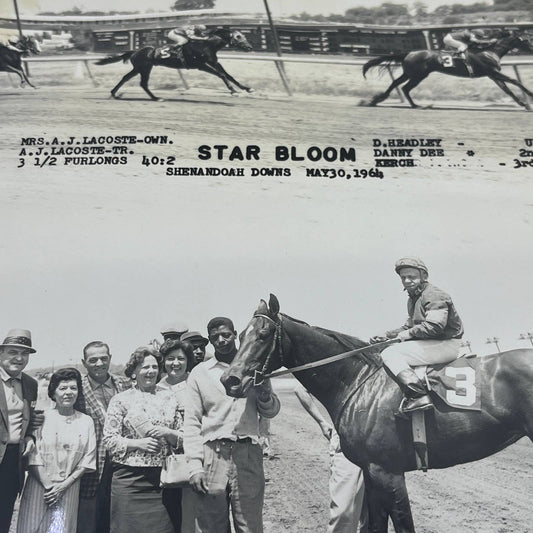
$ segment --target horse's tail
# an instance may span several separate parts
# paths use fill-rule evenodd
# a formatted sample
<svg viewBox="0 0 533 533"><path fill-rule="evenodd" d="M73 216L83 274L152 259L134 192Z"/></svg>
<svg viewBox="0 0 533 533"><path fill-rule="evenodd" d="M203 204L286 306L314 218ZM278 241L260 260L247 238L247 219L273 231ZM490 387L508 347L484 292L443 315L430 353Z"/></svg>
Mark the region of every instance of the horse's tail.
<svg viewBox="0 0 533 533"><path fill-rule="evenodd" d="M122 60L124 62L125 62L131 58L131 57L135 52L135 50L130 50L122 54L118 55L109 56L95 62L96 65L105 65L118 62Z"/></svg>
<svg viewBox="0 0 533 533"><path fill-rule="evenodd" d="M370 60L364 64L363 69L363 75L366 79L366 74L370 69L383 63L387 64L382 66L388 66L394 62L400 62L404 60L408 53L397 53L395 54L391 54L387 55L379 56Z"/></svg>

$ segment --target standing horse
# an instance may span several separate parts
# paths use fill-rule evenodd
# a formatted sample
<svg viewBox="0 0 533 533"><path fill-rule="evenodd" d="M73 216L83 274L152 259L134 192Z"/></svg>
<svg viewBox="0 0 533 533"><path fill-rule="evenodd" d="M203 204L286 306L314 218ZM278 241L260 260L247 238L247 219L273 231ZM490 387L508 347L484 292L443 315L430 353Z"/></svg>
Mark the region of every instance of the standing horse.
<svg viewBox="0 0 533 533"><path fill-rule="evenodd" d="M110 91L113 98L118 98L117 92L122 85L139 73L141 77L140 85L153 101L160 100L148 89L148 82L152 68L157 65L177 69L197 69L219 77L225 84L233 95L236 92L232 84L247 92L254 91L250 87L244 86L227 73L217 59L217 52L222 48L229 45L248 51L252 49L245 36L237 30L221 29L211 31L209 40L203 41L190 41L182 47L182 58L171 56L164 54L158 57L154 47L145 47L137 51L131 50L119 55L110 56L96 62L97 65L105 65L123 60L125 62L129 59L133 66L133 70L126 74L116 86Z"/></svg>
<svg viewBox="0 0 533 533"><path fill-rule="evenodd" d="M501 73L500 59L511 50L516 49L527 52L533 52L530 42L519 34L515 33L505 33L502 38L497 39L495 43L487 46L480 50L474 49L466 51L472 70L472 76L468 70L464 60L452 56L450 52L440 51L418 50L407 53L392 54L377 57L370 60L363 66L363 77L373 67L383 64L387 66L395 62L400 62L403 69L402 75L391 83L386 91L373 97L368 105L374 106L388 98L392 90L405 82L401 89L413 109L418 107L410 96L410 91L421 83L433 71L460 77L488 77L516 102L527 109L531 110L530 104L513 93L506 84L511 84L516 86L529 96L533 98L533 93L516 80Z"/></svg>
<svg viewBox="0 0 533 533"><path fill-rule="evenodd" d="M399 388L384 370L375 349L370 346L361 356L334 362L320 368L299 371L294 375L327 409L340 436L343 453L363 470L369 511L370 531L374 533L387 533L388 517L392 519L396 532L411 533L415 531L403 472L417 469L410 421L397 418L394 414L403 396ZM434 398L435 409L426 415L427 442L429 454L429 468L443 468L484 458L510 445L525 435L533 438L533 350L520 349L480 358L477 362L475 384L480 390L482 411L452 410L438 396ZM255 372L265 375L282 366L289 368L320 360L327 356L366 346L365 342L346 335L311 326L280 313L278 300L272 294L268 305L262 301L242 336L238 353L221 378L229 396L242 397L252 385Z"/></svg>
<svg viewBox="0 0 533 533"><path fill-rule="evenodd" d="M41 50L39 43L32 37L28 36L24 36L13 45L20 50L18 52L9 48L4 45L0 44L0 71L16 73L20 78L22 88L26 82L31 87L36 88L29 80L22 67L22 56L26 56L30 54L38 54Z"/></svg>

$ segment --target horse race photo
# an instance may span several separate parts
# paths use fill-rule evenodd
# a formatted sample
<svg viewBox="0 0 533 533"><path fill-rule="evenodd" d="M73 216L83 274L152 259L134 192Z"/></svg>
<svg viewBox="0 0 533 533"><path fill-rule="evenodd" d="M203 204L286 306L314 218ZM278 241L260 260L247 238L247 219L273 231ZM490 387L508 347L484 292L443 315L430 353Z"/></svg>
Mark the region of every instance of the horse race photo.
<svg viewBox="0 0 533 533"><path fill-rule="evenodd" d="M11 0L0 7L0 161L2 197L0 244L4 251L0 353L0 533L450 533L526 533L533 530L533 426L532 197L533 7L528 0L385 2L378 0L153 0Z"/></svg>

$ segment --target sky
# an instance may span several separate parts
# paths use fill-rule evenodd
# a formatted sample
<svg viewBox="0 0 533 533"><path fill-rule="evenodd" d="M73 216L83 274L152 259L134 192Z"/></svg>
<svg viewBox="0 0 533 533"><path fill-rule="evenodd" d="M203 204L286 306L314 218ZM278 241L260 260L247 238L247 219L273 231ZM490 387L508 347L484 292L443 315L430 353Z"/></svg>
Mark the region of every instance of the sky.
<svg viewBox="0 0 533 533"><path fill-rule="evenodd" d="M101 10L107 11L112 10L136 10L169 11L172 0L152 0L148 2L144 0L18 0L21 12L31 14L37 12L39 2L41 11L61 11L78 7L82 9ZM382 4L384 0L335 0L331 1L317 0L269 0L270 7L274 15L287 14L297 14L305 11L312 14L321 14L342 13L353 7L374 7ZM218 0L216 5L218 9L240 12L263 12L264 5L262 0ZM0 12L10 14L13 10L11 0L0 0ZM444 0L424 0L430 10L447 3ZM399 0L393 3L413 5L413 0L403 1ZM479 0L462 0L461 4L471 4Z"/></svg>

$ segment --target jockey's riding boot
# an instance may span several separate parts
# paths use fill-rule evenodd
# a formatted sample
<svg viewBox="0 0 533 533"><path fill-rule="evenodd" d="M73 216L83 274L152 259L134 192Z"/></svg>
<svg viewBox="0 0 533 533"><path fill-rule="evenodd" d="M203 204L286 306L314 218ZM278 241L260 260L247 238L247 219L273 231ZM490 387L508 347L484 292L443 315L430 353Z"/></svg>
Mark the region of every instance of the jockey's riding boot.
<svg viewBox="0 0 533 533"><path fill-rule="evenodd" d="M433 404L429 396L425 383L421 381L412 369L407 369L400 372L396 377L398 383L406 398L402 403L400 410L403 413L409 413L415 411L433 409Z"/></svg>

